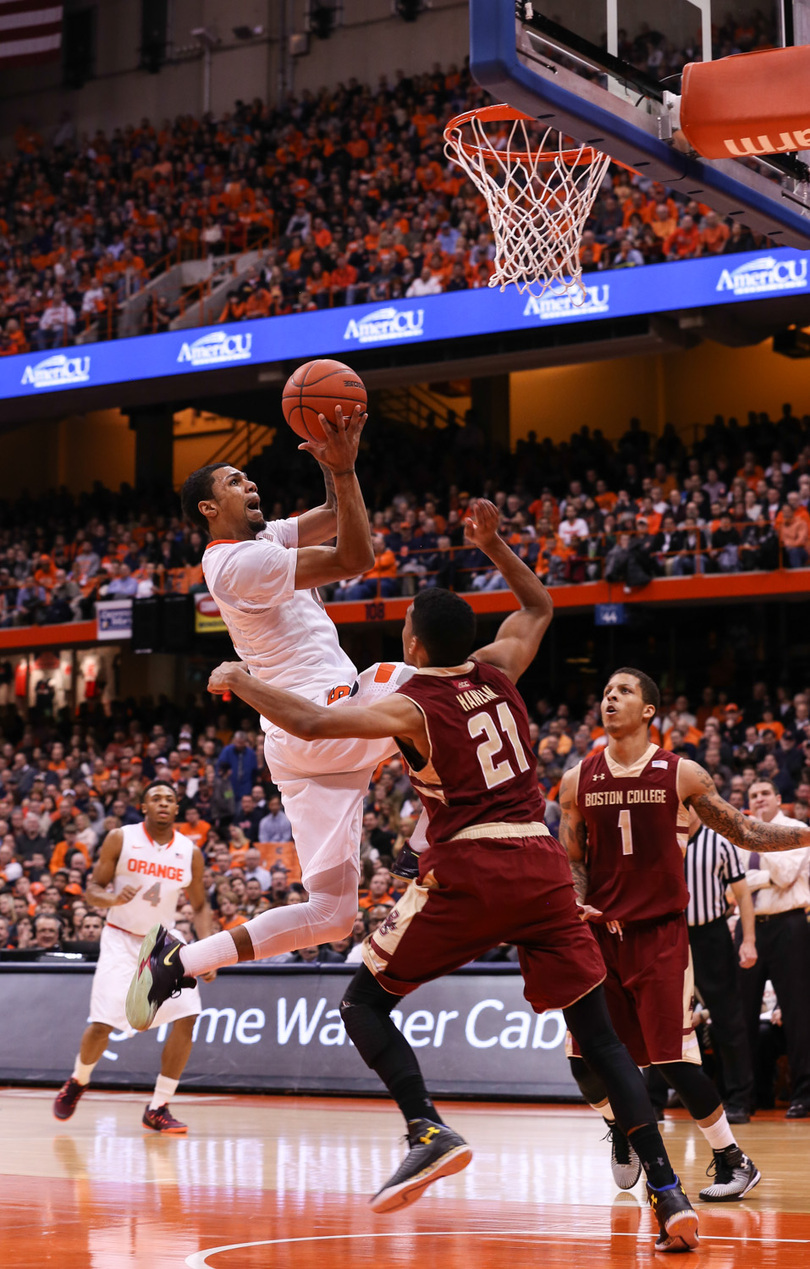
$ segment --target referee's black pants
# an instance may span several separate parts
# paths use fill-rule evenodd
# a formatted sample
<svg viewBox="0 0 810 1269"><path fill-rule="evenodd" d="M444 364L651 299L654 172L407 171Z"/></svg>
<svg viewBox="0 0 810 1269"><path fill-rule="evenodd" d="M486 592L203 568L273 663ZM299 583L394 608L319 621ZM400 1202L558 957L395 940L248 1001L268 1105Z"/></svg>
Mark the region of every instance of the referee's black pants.
<svg viewBox="0 0 810 1269"><path fill-rule="evenodd" d="M771 979L782 1014L782 1021L792 1082L792 1101L810 1106L810 929L804 909L800 908L771 916L756 916L756 939L758 959L754 967L740 972L744 1009L750 1047L755 1052L765 981Z"/></svg>
<svg viewBox="0 0 810 1269"><path fill-rule="evenodd" d="M753 1058L747 1034L737 955L726 920L722 917L704 924L688 927L696 989L711 1014L712 1035L722 1066L724 1101L729 1105L748 1110L753 1108L754 1090Z"/></svg>

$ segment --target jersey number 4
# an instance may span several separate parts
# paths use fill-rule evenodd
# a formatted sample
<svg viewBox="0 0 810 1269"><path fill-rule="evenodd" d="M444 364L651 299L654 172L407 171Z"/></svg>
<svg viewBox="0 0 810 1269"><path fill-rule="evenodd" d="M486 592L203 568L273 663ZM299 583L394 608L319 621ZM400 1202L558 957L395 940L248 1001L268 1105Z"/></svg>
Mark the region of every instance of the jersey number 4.
<svg viewBox="0 0 810 1269"><path fill-rule="evenodd" d="M151 887L144 892L142 899L149 903L154 907L158 906L160 902L161 888L160 882L155 882Z"/></svg>
<svg viewBox="0 0 810 1269"><path fill-rule="evenodd" d="M468 719L468 732L473 739L484 734L485 738L477 747L476 755L488 790L498 786L515 777L516 773L508 757L504 756L501 761L495 762L495 758L505 747L507 739L519 771L524 772L529 769L529 762L519 737L515 720L507 703L502 701L497 708L497 721L487 712L481 712Z"/></svg>

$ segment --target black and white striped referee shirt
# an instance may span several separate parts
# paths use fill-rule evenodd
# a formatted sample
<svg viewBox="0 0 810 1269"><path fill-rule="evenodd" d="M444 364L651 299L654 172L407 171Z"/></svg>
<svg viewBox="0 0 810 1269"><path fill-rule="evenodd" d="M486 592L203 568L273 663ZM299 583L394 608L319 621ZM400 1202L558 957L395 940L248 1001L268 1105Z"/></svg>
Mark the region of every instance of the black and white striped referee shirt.
<svg viewBox="0 0 810 1269"><path fill-rule="evenodd" d="M724 893L729 884L745 878L746 872L739 849L715 831L702 825L697 834L688 841L685 859L685 877L690 896L687 912L688 926L700 926L724 916L728 907Z"/></svg>

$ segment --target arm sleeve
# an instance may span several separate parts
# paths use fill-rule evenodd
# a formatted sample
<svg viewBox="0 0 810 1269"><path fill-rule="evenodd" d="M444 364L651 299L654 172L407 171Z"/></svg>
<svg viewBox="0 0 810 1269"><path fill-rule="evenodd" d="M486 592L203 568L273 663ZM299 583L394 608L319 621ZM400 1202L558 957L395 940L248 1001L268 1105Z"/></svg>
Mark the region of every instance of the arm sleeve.
<svg viewBox="0 0 810 1269"><path fill-rule="evenodd" d="M294 595L297 558L297 550L285 548L276 541L260 538L251 542L241 543L232 552L211 588L213 597L238 610L249 612L270 608L290 601Z"/></svg>

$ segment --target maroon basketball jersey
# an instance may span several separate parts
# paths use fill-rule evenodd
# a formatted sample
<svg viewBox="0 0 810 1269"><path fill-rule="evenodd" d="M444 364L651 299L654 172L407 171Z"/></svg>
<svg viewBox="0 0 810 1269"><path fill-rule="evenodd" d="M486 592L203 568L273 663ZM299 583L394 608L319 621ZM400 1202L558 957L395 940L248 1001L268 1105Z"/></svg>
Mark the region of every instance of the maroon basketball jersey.
<svg viewBox="0 0 810 1269"><path fill-rule="evenodd" d="M588 875L587 902L603 912L605 918L626 921L651 920L686 910L689 896L684 877L683 851L688 837L688 813L680 801L677 789L678 756L651 745L645 755L628 771L611 763L605 750L592 751L580 764L576 803L587 825Z"/></svg>
<svg viewBox="0 0 810 1269"><path fill-rule="evenodd" d="M537 762L530 743L528 717L523 699L507 676L491 665L470 661L461 667L420 669L397 690L417 704L425 718L431 754L422 766L413 751L403 747L413 785L429 814L427 837L431 845L449 839L461 831L481 824L542 822L546 804L537 782Z"/></svg>

